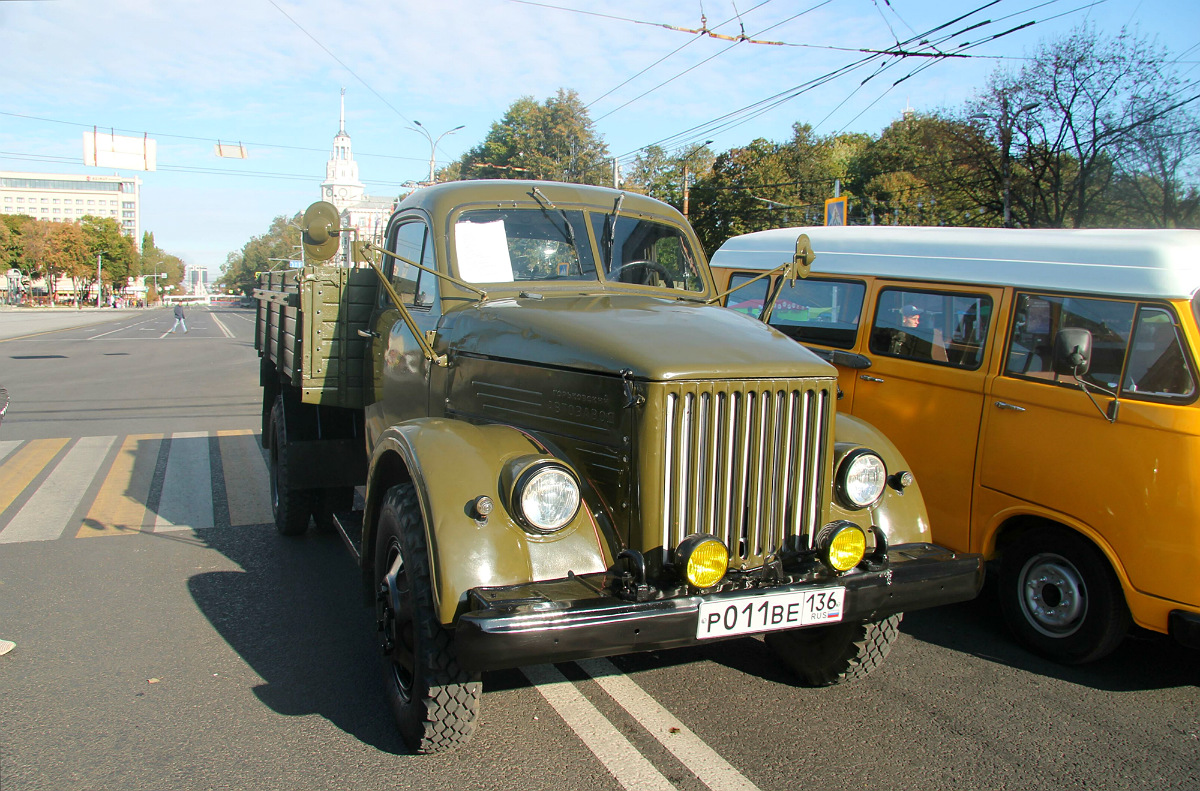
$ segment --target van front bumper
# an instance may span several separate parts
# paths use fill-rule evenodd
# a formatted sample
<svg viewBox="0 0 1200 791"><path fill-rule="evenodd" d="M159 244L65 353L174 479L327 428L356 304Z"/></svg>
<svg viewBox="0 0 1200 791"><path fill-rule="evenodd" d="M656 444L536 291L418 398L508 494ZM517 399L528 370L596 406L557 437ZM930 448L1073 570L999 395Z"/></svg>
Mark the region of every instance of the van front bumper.
<svg viewBox="0 0 1200 791"><path fill-rule="evenodd" d="M888 551L889 566L881 571L858 572L822 581L638 602L621 599L602 591L603 574L499 588L473 588L470 599L477 607L459 616L454 635L459 663L472 672L688 646L713 640L696 638L701 603L821 588L845 587L842 622L877 620L896 613L973 599L983 584L984 568L981 555L952 552L932 544L895 545Z"/></svg>

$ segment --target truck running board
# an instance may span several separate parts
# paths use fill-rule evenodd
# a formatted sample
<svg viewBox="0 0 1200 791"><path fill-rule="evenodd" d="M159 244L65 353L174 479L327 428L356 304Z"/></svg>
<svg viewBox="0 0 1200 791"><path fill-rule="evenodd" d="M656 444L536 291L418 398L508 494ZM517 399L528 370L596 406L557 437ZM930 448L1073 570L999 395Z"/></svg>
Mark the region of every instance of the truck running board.
<svg viewBox="0 0 1200 791"><path fill-rule="evenodd" d="M357 560L361 563L360 549L363 526L363 511L359 510L335 512L333 518L334 525L348 548Z"/></svg>

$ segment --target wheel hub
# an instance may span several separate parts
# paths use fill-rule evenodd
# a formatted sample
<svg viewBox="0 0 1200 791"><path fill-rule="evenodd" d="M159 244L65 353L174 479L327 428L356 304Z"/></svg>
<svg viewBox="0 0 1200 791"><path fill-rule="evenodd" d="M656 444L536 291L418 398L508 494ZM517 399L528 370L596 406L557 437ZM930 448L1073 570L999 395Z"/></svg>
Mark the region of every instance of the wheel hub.
<svg viewBox="0 0 1200 791"><path fill-rule="evenodd" d="M1048 636L1058 638L1069 636L1080 628L1087 610L1087 595L1082 576L1072 563L1059 555L1043 553L1031 558L1022 569L1019 592L1022 609L1029 623L1040 632Z"/></svg>
<svg viewBox="0 0 1200 791"><path fill-rule="evenodd" d="M380 633L381 650L389 663L397 690L404 700L411 700L414 661L413 642L413 622L411 608L408 602L407 580L401 556L397 550L391 554L388 570L380 584L377 596L379 617L376 625Z"/></svg>

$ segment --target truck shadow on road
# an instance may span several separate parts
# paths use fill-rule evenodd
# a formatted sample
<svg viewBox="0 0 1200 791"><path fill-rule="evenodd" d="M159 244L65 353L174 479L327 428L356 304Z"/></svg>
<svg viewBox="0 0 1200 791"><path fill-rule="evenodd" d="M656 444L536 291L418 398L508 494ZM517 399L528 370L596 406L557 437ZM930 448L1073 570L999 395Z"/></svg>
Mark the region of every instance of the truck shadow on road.
<svg viewBox="0 0 1200 791"><path fill-rule="evenodd" d="M313 533L294 539L281 538L271 526L251 528L205 530L200 534L206 544L239 565L242 570L198 573L187 580L190 593L202 613L221 636L264 682L252 691L270 710L285 716L319 715L360 741L390 754L407 753L395 730L382 691L373 610L362 605L359 572L335 535Z"/></svg>

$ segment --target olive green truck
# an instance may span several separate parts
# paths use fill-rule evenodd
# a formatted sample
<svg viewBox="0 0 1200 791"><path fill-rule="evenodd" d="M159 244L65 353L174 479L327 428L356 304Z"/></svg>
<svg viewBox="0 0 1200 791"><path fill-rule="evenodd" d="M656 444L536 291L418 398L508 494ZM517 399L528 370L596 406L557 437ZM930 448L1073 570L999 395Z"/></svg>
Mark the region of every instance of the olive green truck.
<svg viewBox="0 0 1200 791"><path fill-rule="evenodd" d="M933 544L919 486L892 443L862 420L837 413L836 369L772 328L722 306L700 246L684 216L657 200L609 189L544 182L478 181L442 184L418 190L398 204L381 243L352 246L368 265L316 265L264 275L255 293L263 398L263 443L268 452L273 512L279 533L299 536L312 524L339 532L361 566L365 593L376 609L387 696L403 739L416 752L438 752L461 744L475 729L483 671L684 646L758 634L804 684L827 685L863 677L887 655L903 611L971 599L983 582L981 557L951 552ZM309 261L327 261L348 245L332 204L317 203L304 215L304 242ZM811 253L801 246L776 272L804 276Z"/></svg>

